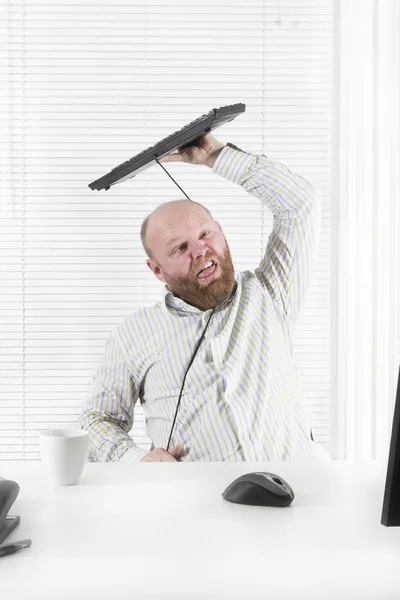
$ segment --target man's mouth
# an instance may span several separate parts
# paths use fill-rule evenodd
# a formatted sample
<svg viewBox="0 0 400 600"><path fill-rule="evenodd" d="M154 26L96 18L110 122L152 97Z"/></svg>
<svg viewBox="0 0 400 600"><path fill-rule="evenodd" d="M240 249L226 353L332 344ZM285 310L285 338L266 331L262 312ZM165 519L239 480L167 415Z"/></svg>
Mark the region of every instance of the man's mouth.
<svg viewBox="0 0 400 600"><path fill-rule="evenodd" d="M214 260L209 260L203 267L199 272L197 275L197 278L202 280L207 278L214 274L216 270L218 265L217 264Z"/></svg>

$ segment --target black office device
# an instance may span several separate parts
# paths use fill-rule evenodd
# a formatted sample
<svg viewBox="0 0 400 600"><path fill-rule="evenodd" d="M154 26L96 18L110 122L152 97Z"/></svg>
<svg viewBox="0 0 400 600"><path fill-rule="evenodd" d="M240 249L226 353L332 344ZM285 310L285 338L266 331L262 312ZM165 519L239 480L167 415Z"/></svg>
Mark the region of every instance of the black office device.
<svg viewBox="0 0 400 600"><path fill-rule="evenodd" d="M285 507L290 505L294 498L293 490L283 478L272 473L262 472L254 472L242 475L229 484L222 494L223 498L230 502L247 505L278 507Z"/></svg>
<svg viewBox="0 0 400 600"><path fill-rule="evenodd" d="M0 544L5 540L20 522L20 517L17 515L9 515L8 512L18 495L20 489L18 484L14 481L0 478Z"/></svg>
<svg viewBox="0 0 400 600"><path fill-rule="evenodd" d="M130 159L114 168L110 172L89 184L89 187L93 190L108 190L111 186L122 182L135 176L155 163L155 158L158 159L177 150L181 150L202 136L220 126L232 120L245 111L246 105L241 103L213 109L183 127Z"/></svg>
<svg viewBox="0 0 400 600"><path fill-rule="evenodd" d="M400 526L400 366L399 371L397 389L392 429L385 488L382 513L381 524L387 526Z"/></svg>

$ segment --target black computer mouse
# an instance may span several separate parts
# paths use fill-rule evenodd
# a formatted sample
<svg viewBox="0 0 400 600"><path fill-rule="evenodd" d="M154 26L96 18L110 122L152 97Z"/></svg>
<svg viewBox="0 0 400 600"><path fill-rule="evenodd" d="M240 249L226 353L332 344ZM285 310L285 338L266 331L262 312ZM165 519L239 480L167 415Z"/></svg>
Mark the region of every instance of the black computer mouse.
<svg viewBox="0 0 400 600"><path fill-rule="evenodd" d="M255 472L242 475L229 484L222 494L225 500L236 503L250 505L280 507L289 506L295 497L292 489L287 482L280 477L272 473L260 472Z"/></svg>
<svg viewBox="0 0 400 600"><path fill-rule="evenodd" d="M6 518L8 512L18 495L20 489L19 485L15 481L2 478L0 478L0 529L4 526Z"/></svg>

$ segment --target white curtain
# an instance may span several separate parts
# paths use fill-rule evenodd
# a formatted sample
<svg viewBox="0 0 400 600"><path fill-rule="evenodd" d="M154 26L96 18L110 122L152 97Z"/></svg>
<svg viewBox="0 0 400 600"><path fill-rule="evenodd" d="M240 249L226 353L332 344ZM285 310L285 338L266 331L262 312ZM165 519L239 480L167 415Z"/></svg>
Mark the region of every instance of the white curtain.
<svg viewBox="0 0 400 600"><path fill-rule="evenodd" d="M332 307L333 347L331 367L332 385L331 424L332 430L331 447L337 458L387 458L400 360L400 285L399 206L400 124L399 117L400 95L400 4L398 0L353 0L349 2L343 0L335 4L337 28L337 77L336 86L337 124L333 171L334 188L332 192L332 226L338 233L332 236L333 260L333 297L337 300Z"/></svg>
<svg viewBox="0 0 400 600"><path fill-rule="evenodd" d="M183 196L161 169L155 167L105 192L92 192L87 184L212 108L238 102L246 103L246 113L215 132L216 137L256 153L263 153L311 180L319 192L323 216L320 246L313 276L294 338L294 350L303 392L310 412L314 437L336 457L374 456L387 452L394 398L395 371L400 355L399 275L398 210L396 205L398 146L398 2L310 0L224 0L214 1L84 0L5 0L0 4L1 38L1 88L2 192L0 234L0 459L38 459L37 432L51 426L74 427L109 333L127 314L161 299L163 286L147 269L139 235L142 219L160 203ZM272 215L255 200L202 167L166 165L190 197L206 205L221 223L230 246L236 270L254 269L263 254L272 224ZM133 434L139 445L148 446L141 410L137 408Z"/></svg>

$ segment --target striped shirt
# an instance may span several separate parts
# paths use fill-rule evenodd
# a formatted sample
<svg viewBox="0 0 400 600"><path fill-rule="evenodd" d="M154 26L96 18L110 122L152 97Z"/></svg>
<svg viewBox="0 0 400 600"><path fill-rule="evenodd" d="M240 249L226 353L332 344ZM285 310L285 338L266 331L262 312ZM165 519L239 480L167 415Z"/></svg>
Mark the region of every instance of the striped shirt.
<svg viewBox="0 0 400 600"><path fill-rule="evenodd" d="M265 204L273 213L273 229L267 242L265 255L255 270L236 273L234 289L230 297L215 310L197 354L187 374L170 447L183 443L186 448L182 461L241 461L292 460L317 457L319 453L329 455L311 439L306 407L299 384L293 357L291 335L310 277L319 237L320 209L313 186L304 178L293 173L283 165L266 157L245 152L229 144L220 153L213 167L213 172L238 185ZM109 337L104 356L80 417L80 425L89 431L89 461L140 460L148 451L137 447L129 433L132 428L135 404L139 400L144 412L147 434L155 448L166 448L183 380L194 350L213 310L203 311L174 296L166 287L163 301L139 310L124 320Z"/></svg>

